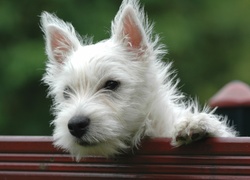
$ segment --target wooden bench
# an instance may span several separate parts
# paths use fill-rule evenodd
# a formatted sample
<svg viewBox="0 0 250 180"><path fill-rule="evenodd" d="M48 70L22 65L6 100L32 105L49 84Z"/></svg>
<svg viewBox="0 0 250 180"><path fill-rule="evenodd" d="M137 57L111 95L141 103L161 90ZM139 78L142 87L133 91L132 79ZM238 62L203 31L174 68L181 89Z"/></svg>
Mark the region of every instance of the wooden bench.
<svg viewBox="0 0 250 180"><path fill-rule="evenodd" d="M185 146L177 148L171 147L169 138L162 138L147 140L143 142L140 150L134 152L134 155L126 155L111 159L107 159L102 157L87 157L78 163L72 160L70 155L54 148L52 145L52 137L34 136L30 137L20 136L0 136L0 180L6 180L21 179L28 180L32 179L39 180L56 180L95 179L126 179L130 178L135 179L210 179L221 179L228 180L232 179L239 180L243 179L250 180L250 137L226 138L210 138Z"/></svg>

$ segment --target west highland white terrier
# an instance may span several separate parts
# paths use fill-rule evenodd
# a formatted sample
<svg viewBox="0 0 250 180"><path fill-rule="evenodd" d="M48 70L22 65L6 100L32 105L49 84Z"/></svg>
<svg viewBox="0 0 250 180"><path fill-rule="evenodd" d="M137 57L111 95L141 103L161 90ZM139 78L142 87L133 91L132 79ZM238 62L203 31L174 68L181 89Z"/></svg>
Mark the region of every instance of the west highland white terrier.
<svg viewBox="0 0 250 180"><path fill-rule="evenodd" d="M47 12L43 12L41 16L41 26L45 35L46 51L48 58L46 72L42 80L49 86L49 93L55 102L53 106L55 118L52 123L55 127L53 135L55 146L70 152L77 160L88 155L101 155L109 157L121 153L138 146L144 137L172 137L172 146L179 146L206 137L234 137L236 133L233 128L228 126L226 118L216 115L206 107L201 110L195 101L186 100L182 93L178 91L177 86L178 80L174 80L174 73L170 70L171 63L166 64L161 61L166 52L163 45L159 43L159 37L152 34L152 27L137 0L123 0L119 10L111 24L111 38L93 44L89 38L81 38L72 25Z"/></svg>

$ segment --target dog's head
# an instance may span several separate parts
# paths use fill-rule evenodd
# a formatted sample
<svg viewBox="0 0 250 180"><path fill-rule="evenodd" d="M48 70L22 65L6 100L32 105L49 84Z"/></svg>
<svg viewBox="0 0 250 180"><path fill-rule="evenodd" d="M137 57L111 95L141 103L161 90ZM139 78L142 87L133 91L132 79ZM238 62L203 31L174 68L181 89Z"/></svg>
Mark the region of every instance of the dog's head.
<svg viewBox="0 0 250 180"><path fill-rule="evenodd" d="M42 29L45 35L46 47L46 51L48 58L46 73L43 79L45 83L49 85L49 94L54 98L54 110L55 118L52 123L55 127L53 136L55 141L55 145L71 152L78 160L81 156L88 155L101 155L110 156L123 151L132 146L137 145L144 134L146 124L146 120L149 113L147 109L150 109L150 95L154 88L154 70L150 63L165 52L157 44L158 37L153 41L151 35L152 28L145 17L136 0L124 0L112 24L110 39L105 40L94 44L88 39L83 39L77 34L72 25L61 20L54 15L43 11L41 18L41 23Z"/></svg>

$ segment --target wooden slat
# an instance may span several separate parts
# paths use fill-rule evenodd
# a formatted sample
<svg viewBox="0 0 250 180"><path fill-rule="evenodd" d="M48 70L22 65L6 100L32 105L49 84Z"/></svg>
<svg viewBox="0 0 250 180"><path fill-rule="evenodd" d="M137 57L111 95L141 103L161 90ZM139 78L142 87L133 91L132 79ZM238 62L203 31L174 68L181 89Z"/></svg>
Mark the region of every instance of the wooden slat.
<svg viewBox="0 0 250 180"><path fill-rule="evenodd" d="M165 164L197 165L201 164L208 165L235 165L244 166L250 165L250 156L200 156L202 155L195 156L181 155L177 156L171 155L135 155L137 156L120 157L107 159L102 157L90 157L83 159L77 164L84 163L90 163L95 164L93 163L110 164L130 164L128 163L137 164ZM5 153L0 155L0 162L31 162L52 163L75 163L71 156L66 154L19 154Z"/></svg>
<svg viewBox="0 0 250 180"><path fill-rule="evenodd" d="M28 153L58 153L58 151L53 147L52 142L52 138L48 136L0 136L0 153L5 153L3 152L12 153L18 152L19 153L23 152Z"/></svg>
<svg viewBox="0 0 250 180"><path fill-rule="evenodd" d="M249 176L240 176L218 175L212 175L214 176L208 175L184 175L162 174L114 174L104 173L106 174L100 173L72 173L52 172L54 173L49 172L43 173L45 172L18 172L6 171L2 171L0 174L1 179L14 180L19 180L21 179L30 180L74 180L93 179L91 180L98 179L108 179L106 180L115 179L153 179L151 180L159 179L180 180L209 180L213 179L218 180L249 180Z"/></svg>
<svg viewBox="0 0 250 180"><path fill-rule="evenodd" d="M50 162L65 162L70 163L74 162L72 157L70 155L66 154L45 154L23 153L17 154L19 153L0 153L0 162L37 162L45 162L43 163ZM99 162L103 162L104 160L104 158L99 158L95 157L97 158L88 158L91 162L95 162L95 161Z"/></svg>
<svg viewBox="0 0 250 180"><path fill-rule="evenodd" d="M126 173L133 174L131 173L146 174L190 174L188 175L195 174L202 174L207 175L205 174L226 175L224 174L231 175L250 175L250 166L230 166L222 165L218 166L210 165L155 165L148 165L117 164L76 164L54 163L47 164L43 163L8 163L4 162L0 164L0 171L35 171L58 172L84 172L93 173L97 172L102 173Z"/></svg>
<svg viewBox="0 0 250 180"><path fill-rule="evenodd" d="M170 138L163 138L149 139L142 142L141 147L139 151L135 151L136 154L147 155L153 154L156 155L186 154L187 155L221 155L219 154L228 155L250 155L250 137L238 137L234 138L210 138L188 145L182 146L178 148L173 148L170 144ZM0 153L5 153L3 152L12 153L18 152L19 153L23 152L28 153L26 152L33 153L64 153L61 151L59 151L53 147L52 142L52 138L44 136L37 136L32 137L26 136L0 136Z"/></svg>

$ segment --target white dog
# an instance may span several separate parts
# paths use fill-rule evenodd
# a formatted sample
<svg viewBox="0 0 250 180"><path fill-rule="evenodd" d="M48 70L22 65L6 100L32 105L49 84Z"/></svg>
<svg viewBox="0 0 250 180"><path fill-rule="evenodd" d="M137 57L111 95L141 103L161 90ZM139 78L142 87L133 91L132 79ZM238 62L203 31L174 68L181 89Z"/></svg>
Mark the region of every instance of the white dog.
<svg viewBox="0 0 250 180"><path fill-rule="evenodd" d="M101 155L109 157L126 151L137 146L144 137L172 137L172 146L179 146L200 139L205 136L214 137L234 137L236 133L233 128L228 127L226 119L213 114L207 107L200 111L195 101L185 101L183 94L177 90L177 83L173 79L174 75L170 68L171 64L166 64L161 61L166 52L163 45L159 43L159 37L152 35L152 27L137 0L124 0L111 26L111 38L94 44L88 39L83 39L77 34L72 25L59 19L55 15L43 12L41 16L42 29L45 35L46 47L46 52L48 56L47 68L43 80L49 87L49 95L53 96L54 104L53 108L55 117L52 123L55 127L53 136L55 146L70 152L77 160L87 155Z"/></svg>

